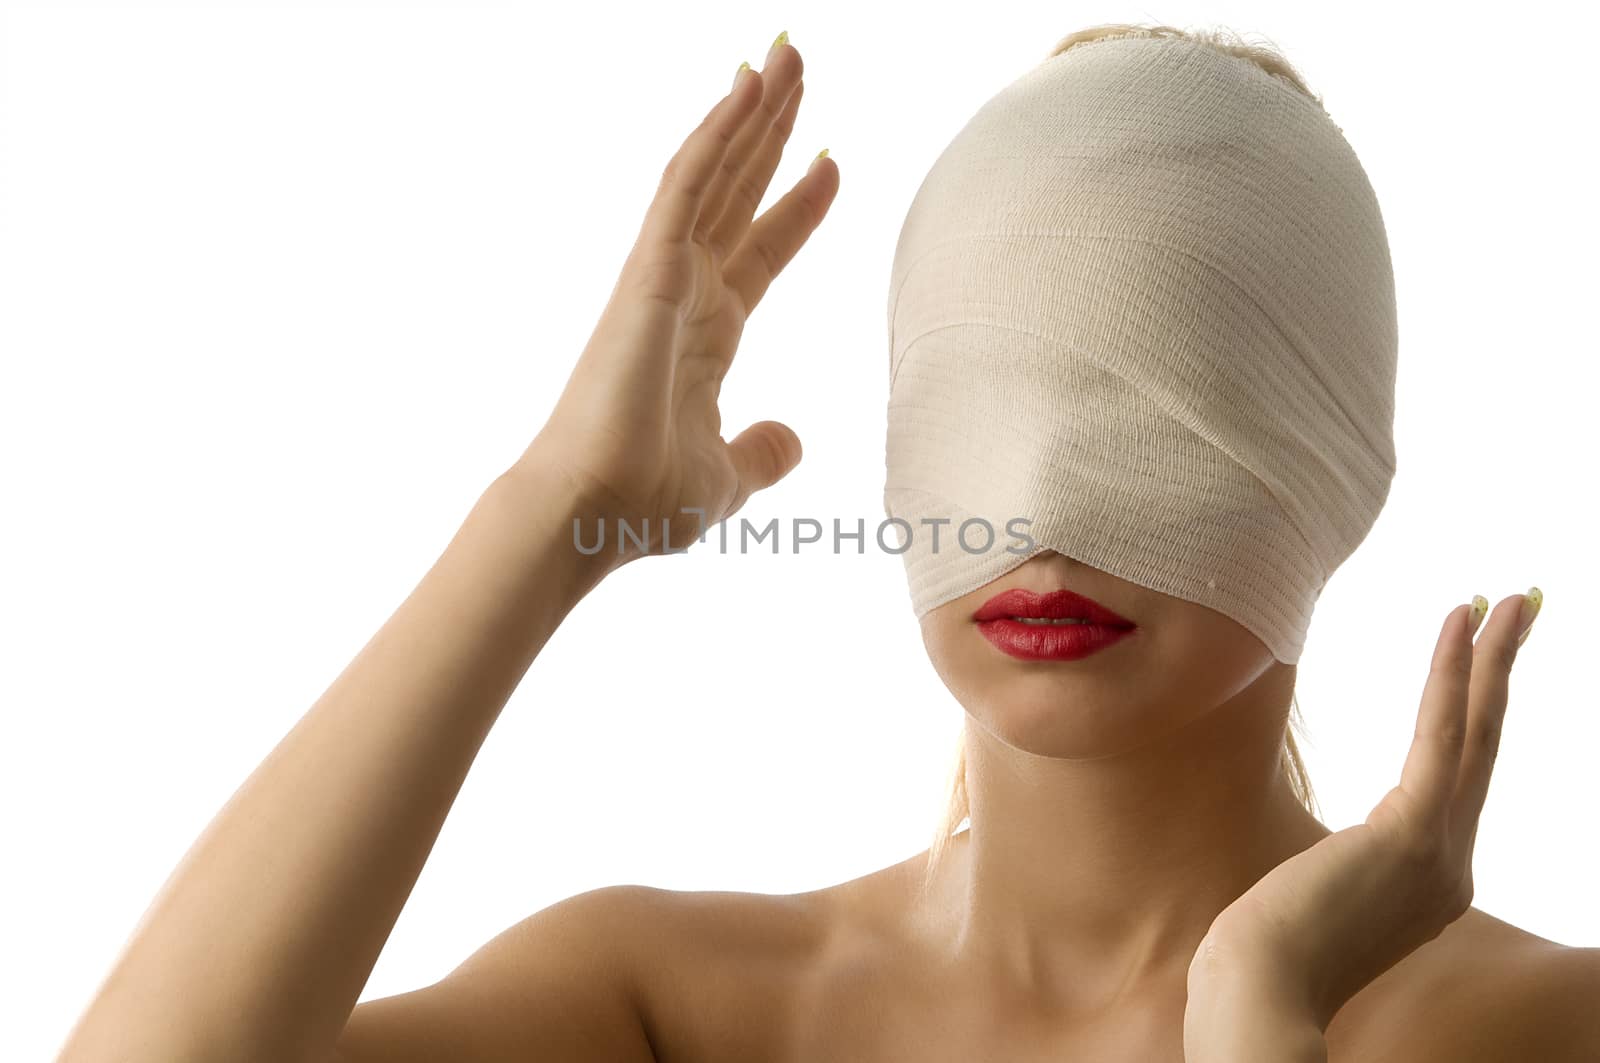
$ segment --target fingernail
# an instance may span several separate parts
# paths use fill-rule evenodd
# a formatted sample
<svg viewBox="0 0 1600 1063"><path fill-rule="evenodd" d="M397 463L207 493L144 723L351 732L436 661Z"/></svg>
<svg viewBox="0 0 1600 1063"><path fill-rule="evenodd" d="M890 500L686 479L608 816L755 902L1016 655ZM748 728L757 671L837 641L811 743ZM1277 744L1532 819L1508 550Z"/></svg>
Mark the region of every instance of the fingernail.
<svg viewBox="0 0 1600 1063"><path fill-rule="evenodd" d="M816 155L808 166L808 173L814 168L817 162L828 155L829 149L825 147Z"/></svg>
<svg viewBox="0 0 1600 1063"><path fill-rule="evenodd" d="M1531 631L1532 626L1542 606L1544 594L1537 586L1533 586L1525 594L1520 616L1521 630L1516 645L1520 648Z"/></svg>
<svg viewBox="0 0 1600 1063"><path fill-rule="evenodd" d="M737 87L741 78L746 70L751 69L751 65L746 61L741 63L739 67L736 71L735 77L733 80L733 87Z"/></svg>
<svg viewBox="0 0 1600 1063"><path fill-rule="evenodd" d="M769 48L766 61L770 62L773 54L780 48L788 42L789 38L787 30L779 33Z"/></svg>
<svg viewBox="0 0 1600 1063"><path fill-rule="evenodd" d="M1489 608L1488 600L1483 595L1474 595L1471 604L1472 608L1468 618L1469 628L1469 636L1475 634L1479 628Z"/></svg>

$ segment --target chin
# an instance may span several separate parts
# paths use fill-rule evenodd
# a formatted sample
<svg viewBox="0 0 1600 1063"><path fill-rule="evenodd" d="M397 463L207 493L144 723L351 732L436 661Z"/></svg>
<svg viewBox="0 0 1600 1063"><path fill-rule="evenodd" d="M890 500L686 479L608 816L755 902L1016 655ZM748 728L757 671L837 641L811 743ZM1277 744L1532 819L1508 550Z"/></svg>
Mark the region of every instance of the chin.
<svg viewBox="0 0 1600 1063"><path fill-rule="evenodd" d="M1126 753L1177 729L1186 721L1177 717L1170 703L1159 711L1127 688L1100 681L1078 682L1053 675L1016 674L989 680L978 697L962 701L971 721L1013 749L1040 756L1071 759L1093 759Z"/></svg>

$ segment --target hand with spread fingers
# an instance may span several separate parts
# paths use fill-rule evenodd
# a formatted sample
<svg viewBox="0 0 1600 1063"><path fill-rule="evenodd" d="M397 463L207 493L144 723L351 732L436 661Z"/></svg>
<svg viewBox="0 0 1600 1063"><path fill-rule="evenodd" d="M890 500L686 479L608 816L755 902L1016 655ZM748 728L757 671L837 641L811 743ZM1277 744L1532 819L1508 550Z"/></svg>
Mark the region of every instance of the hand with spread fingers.
<svg viewBox="0 0 1600 1063"><path fill-rule="evenodd" d="M1481 596L1448 614L1437 643L1420 706L1414 740L1399 781L1361 824L1336 832L1274 868L1216 917L1190 968L1191 986L1208 978L1238 976L1273 985L1272 995L1304 1010L1303 1015L1324 1031L1336 1012L1360 990L1464 914L1473 899L1471 856L1506 713L1510 670L1544 597L1536 587L1498 603L1477 641L1472 638L1489 605Z"/></svg>
<svg viewBox="0 0 1600 1063"><path fill-rule="evenodd" d="M788 426L773 420L756 421L729 441L721 436L720 387L733 361L746 320L777 277L822 222L838 189L838 169L831 159L819 154L802 178L763 215L754 217L793 128L803 92L801 56L784 33L773 43L762 71L741 65L726 96L712 107L669 162L612 294L548 421L518 463L564 476L591 516L645 530L646 547L623 550L617 565L648 553L683 550L710 526L737 511L752 494L788 474L802 458L800 440Z"/></svg>

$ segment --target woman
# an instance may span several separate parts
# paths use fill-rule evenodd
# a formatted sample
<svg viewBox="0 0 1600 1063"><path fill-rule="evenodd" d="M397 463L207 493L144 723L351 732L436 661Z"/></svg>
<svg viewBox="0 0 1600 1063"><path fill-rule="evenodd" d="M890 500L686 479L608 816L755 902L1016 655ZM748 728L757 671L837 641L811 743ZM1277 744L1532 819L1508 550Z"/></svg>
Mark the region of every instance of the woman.
<svg viewBox="0 0 1600 1063"><path fill-rule="evenodd" d="M801 99L801 58L781 34L760 73L745 69L672 159L607 307L550 420L516 463L490 485L419 586L215 818L156 898L69 1039L61 1060L463 1061L853 1059L1590 1060L1600 1053L1600 953L1548 943L1471 908L1470 859L1515 655L1537 611L1538 592L1454 607L1445 617L1402 778L1362 825L1332 834L1304 806L1281 765L1296 652L1315 585L1268 609L1283 586L1250 591L1188 563L1120 577L1147 555L1087 538L1098 530L1056 504L1092 465L1056 461L1074 440L1053 434L1032 459L964 466L915 413L972 414L931 400L951 364L926 337L960 330L915 315L953 308L930 278L973 285L1007 279L1004 262L979 277L897 268L891 419L889 509L900 514L995 515L1020 498L1042 532L1025 557L906 548L915 604L934 665L971 716L956 810L971 812L972 829L915 858L828 889L782 896L609 887L566 899L497 936L435 986L355 1005L481 743L533 659L571 608L620 564L690 543L705 522L723 520L799 464L800 442L785 425L760 421L724 443L716 401L746 317L827 213L838 170L821 155L801 182L759 219L752 216L775 170ZM1133 71L1159 96L1155 58L1203 78L1273 76L1261 57L1226 53L1165 28L1104 27L1067 38L1054 57L1098 78L1080 89L1126 94ZM1246 491L1285 454L1205 418L1237 411L1226 403L1167 410L1254 466L1245 477L1221 462L1203 468L1205 485ZM1324 541L1303 525L1323 575L1358 541L1382 493L1351 473L1350 522ZM1106 528L1173 499L1179 482L1102 485ZM574 527L624 520L654 532L620 554L575 550ZM1194 520L1158 528L1172 542L1226 543L1242 524ZM1088 371L1017 345L1007 366ZM1085 424L1116 434L1144 415L1084 411ZM1290 87L1255 81L1271 108L1304 108ZM1008 394L972 366L967 398ZM1095 321L1106 305L1076 302L1073 322ZM1381 453L1381 432L1343 435ZM1175 379L1154 372L1138 395ZM1126 383L1152 365L1127 361Z"/></svg>

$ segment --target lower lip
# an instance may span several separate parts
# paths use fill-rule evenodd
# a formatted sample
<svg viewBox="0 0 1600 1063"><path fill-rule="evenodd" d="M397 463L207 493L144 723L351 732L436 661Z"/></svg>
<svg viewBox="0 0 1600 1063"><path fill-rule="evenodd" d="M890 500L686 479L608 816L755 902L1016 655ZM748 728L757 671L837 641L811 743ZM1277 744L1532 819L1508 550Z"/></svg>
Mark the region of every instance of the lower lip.
<svg viewBox="0 0 1600 1063"><path fill-rule="evenodd" d="M1089 656L1118 642L1134 630L1130 627L1116 627L1098 624L1030 624L1010 619L1002 618L977 622L978 628L986 638L1000 650L1016 658L1032 660L1076 660Z"/></svg>

